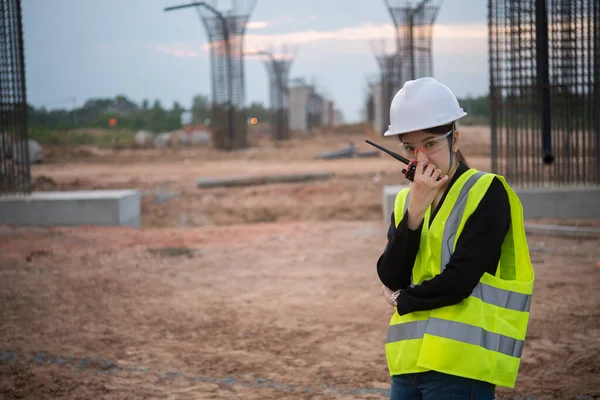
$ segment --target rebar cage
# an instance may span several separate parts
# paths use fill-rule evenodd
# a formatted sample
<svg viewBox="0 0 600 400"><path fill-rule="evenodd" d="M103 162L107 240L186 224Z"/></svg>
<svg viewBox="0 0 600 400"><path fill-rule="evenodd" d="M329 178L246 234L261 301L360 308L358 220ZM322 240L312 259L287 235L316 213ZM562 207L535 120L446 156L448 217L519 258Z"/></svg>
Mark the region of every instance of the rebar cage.
<svg viewBox="0 0 600 400"><path fill-rule="evenodd" d="M380 71L379 79L380 91L380 98L383 116L382 116L386 126L389 121L390 115L390 109L392 100L395 94L402 86L403 82L400 77L404 75L402 71L402 61L403 53L399 52L387 52L385 40L380 41L370 41L371 47L377 61ZM382 134L385 132L379 132Z"/></svg>
<svg viewBox="0 0 600 400"><path fill-rule="evenodd" d="M269 75L270 103L272 114L274 131L273 138L277 140L284 140L289 139L288 112L289 114L289 94L288 90L289 72L295 56L296 50L296 46L290 47L283 46L280 54L274 54L273 50L258 52L268 57L264 62Z"/></svg>
<svg viewBox="0 0 600 400"><path fill-rule="evenodd" d="M397 79L401 86L406 81L423 77L433 76L432 44L433 28L442 1L423 0L413 6L408 2L401 0L386 0L386 5L394 23L396 31L397 48L400 55L400 75Z"/></svg>
<svg viewBox="0 0 600 400"><path fill-rule="evenodd" d="M31 178L29 160L29 146L27 124L27 109L24 60L21 4L21 0L1 0L0 5L0 195L15 194L27 194L31 192Z"/></svg>
<svg viewBox="0 0 600 400"><path fill-rule="evenodd" d="M207 8L197 6L197 11L204 24L209 38L211 63L213 114L215 137L215 147L222 149L238 149L247 147L247 139L245 107L245 97L243 41L247 22L257 0L231 0L232 8L226 12L221 12L223 19ZM229 138L228 125L233 123L233 137ZM204 2L210 4L215 10L218 6L217 1ZM233 109L232 116L228 115L229 100Z"/></svg>
<svg viewBox="0 0 600 400"><path fill-rule="evenodd" d="M489 0L489 33L490 101L492 141L492 170L504 176L512 183L523 186L537 186L600 183L600 157L598 150L600 139L600 3L596 0Z"/></svg>

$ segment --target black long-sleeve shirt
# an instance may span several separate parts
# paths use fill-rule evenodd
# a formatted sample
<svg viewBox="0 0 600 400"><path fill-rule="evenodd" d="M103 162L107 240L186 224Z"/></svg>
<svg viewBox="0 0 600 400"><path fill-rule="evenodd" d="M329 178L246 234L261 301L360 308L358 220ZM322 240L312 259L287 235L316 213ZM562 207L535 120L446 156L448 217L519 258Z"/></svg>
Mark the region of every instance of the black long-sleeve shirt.
<svg viewBox="0 0 600 400"><path fill-rule="evenodd" d="M485 272L495 275L500 256L502 243L510 227L510 205L507 192L502 183L495 177L477 208L467 220L446 268L438 275L410 288L412 270L418 251L423 222L415 231L408 229L407 211L396 229L394 212L392 213L386 248L377 263L377 271L382 284L395 291L402 289L397 301L397 312L402 315L415 311L429 310L458 303L470 295ZM436 208L431 215L430 224L442 205L450 188L469 167L461 163Z"/></svg>

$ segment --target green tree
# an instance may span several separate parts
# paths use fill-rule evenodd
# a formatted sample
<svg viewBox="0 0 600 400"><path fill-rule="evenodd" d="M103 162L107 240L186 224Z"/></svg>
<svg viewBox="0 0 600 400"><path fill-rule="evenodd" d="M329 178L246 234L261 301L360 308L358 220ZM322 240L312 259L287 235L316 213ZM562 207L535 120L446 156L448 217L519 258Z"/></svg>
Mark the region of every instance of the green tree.
<svg viewBox="0 0 600 400"><path fill-rule="evenodd" d="M203 95L197 95L192 98L192 103L193 123L204 123L205 119L211 118L212 113L211 108L208 97Z"/></svg>
<svg viewBox="0 0 600 400"><path fill-rule="evenodd" d="M108 128L108 119L115 116L118 120L118 128L123 129L138 130L142 129L152 131L157 133L180 128L180 113L186 110L180 103L174 102L170 110L166 110L158 99L152 102L145 98L140 106L123 95L119 95L114 98L90 98L80 107L74 110L48 110L44 107L36 108L32 106L28 106L28 117L29 127L36 132L36 138L43 137L43 133L55 130L64 130L91 127ZM193 100L195 121L201 123L212 114L207 96L197 95Z"/></svg>
<svg viewBox="0 0 600 400"><path fill-rule="evenodd" d="M255 117L261 122L270 122L272 119L272 114L271 110L265 108L263 103L255 102L249 105L246 109L246 117L249 118Z"/></svg>
<svg viewBox="0 0 600 400"><path fill-rule="evenodd" d="M131 101L122 95L118 95L113 102L113 107L118 113L125 114L130 114L138 111L139 107L135 102Z"/></svg>

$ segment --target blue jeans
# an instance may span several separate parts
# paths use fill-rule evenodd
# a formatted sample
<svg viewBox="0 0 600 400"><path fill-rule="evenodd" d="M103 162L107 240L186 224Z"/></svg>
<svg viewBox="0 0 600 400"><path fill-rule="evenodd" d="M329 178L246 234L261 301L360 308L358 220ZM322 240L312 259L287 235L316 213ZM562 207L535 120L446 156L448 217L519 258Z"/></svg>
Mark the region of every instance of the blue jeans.
<svg viewBox="0 0 600 400"><path fill-rule="evenodd" d="M493 400L495 397L495 386L489 383L432 371L427 372L392 376L392 382L389 400Z"/></svg>

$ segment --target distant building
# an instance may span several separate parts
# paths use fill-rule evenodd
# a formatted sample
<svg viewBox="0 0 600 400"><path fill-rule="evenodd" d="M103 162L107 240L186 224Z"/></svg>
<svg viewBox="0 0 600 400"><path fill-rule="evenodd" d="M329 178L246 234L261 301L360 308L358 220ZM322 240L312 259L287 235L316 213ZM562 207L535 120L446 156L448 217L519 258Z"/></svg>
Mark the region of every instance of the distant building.
<svg viewBox="0 0 600 400"><path fill-rule="evenodd" d="M325 99L320 95L315 92L313 87L313 91L309 94L307 107L308 125L308 130L314 128L319 127L323 125L323 110L325 103Z"/></svg>
<svg viewBox="0 0 600 400"><path fill-rule="evenodd" d="M290 82L289 89L289 129L305 133L316 127L331 126L335 125L335 116L334 103L326 99L316 91L314 86L306 84L305 80L301 78L296 78Z"/></svg>

